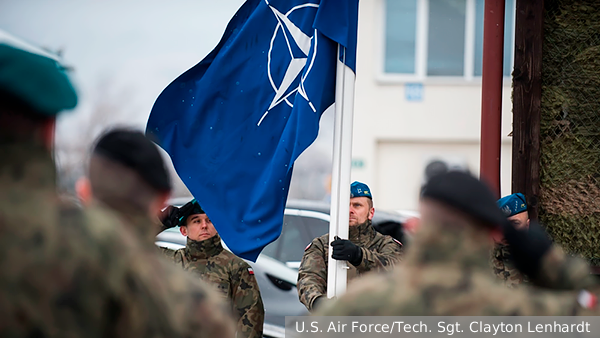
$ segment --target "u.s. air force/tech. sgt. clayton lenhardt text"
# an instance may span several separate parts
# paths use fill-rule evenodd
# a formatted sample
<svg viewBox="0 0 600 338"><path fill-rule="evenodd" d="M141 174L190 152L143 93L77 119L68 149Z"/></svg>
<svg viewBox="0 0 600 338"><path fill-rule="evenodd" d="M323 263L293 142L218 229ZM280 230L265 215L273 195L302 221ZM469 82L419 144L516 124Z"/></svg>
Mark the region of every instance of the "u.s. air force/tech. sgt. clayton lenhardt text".
<svg viewBox="0 0 600 338"><path fill-rule="evenodd" d="M417 323L409 323L402 321L394 321L387 323L362 323L358 321L352 321L349 323L343 323L339 321L324 322L312 321L309 326L302 322L296 322L296 333L318 333L322 332L327 333L428 333L435 332L450 335L457 333L463 333L467 330L472 333L490 333L493 335L500 333L521 333L525 332L534 333L590 333L590 323L585 321L578 323L562 324L555 321L553 323L539 324L528 322L526 324L512 323L498 323L488 324L481 321L472 321L465 328L463 324L456 322L450 322L442 321L438 322L436 327L426 324L421 321Z"/></svg>

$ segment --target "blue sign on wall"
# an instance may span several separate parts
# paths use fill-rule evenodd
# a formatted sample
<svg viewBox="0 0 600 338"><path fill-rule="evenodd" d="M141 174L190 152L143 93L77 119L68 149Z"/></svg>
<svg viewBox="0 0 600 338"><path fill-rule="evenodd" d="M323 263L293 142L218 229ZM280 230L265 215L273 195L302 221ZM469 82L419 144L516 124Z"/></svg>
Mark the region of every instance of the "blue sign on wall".
<svg viewBox="0 0 600 338"><path fill-rule="evenodd" d="M364 166L364 160L360 159L352 159L351 166L353 168L363 168Z"/></svg>
<svg viewBox="0 0 600 338"><path fill-rule="evenodd" d="M420 83L406 83L405 86L405 96L407 101L419 102L423 100L423 85Z"/></svg>

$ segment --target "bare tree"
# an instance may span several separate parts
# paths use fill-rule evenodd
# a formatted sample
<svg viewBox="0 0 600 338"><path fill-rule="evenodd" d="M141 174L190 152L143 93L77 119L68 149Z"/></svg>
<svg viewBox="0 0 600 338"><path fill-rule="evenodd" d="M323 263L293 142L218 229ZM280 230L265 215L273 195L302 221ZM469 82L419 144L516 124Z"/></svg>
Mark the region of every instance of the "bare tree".
<svg viewBox="0 0 600 338"><path fill-rule="evenodd" d="M58 172L59 188L62 193L73 194L75 183L85 172L85 168L93 142L104 131L111 126L124 125L134 128L141 128L128 123L135 113L128 109L128 101L133 97L130 89L116 91L113 82L110 78L105 78L99 82L92 95L94 99L91 110L88 115L78 116L79 120L76 127L66 133L57 133L55 143L55 155Z"/></svg>

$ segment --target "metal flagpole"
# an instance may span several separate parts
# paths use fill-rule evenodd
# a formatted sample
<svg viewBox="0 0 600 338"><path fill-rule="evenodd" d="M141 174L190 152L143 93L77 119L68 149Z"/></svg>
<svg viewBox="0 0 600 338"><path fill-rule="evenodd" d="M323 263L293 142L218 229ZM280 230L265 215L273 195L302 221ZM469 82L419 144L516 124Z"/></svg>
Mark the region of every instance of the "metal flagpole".
<svg viewBox="0 0 600 338"><path fill-rule="evenodd" d="M490 184L496 197L500 198L501 138L502 106L503 72L504 25L505 17L505 0L485 0L483 57L482 76L482 101L481 124L480 169L480 177Z"/></svg>
<svg viewBox="0 0 600 338"><path fill-rule="evenodd" d="M345 65L345 48L338 44L338 52L344 52L344 61L337 60L335 110L333 160L330 220L329 237L329 242L333 242L335 235L343 239L348 239L349 217L350 182L352 147L353 117L354 101L355 73ZM331 298L342 294L346 291L348 266L346 261L340 261L332 259L332 250L330 249L328 258L327 297Z"/></svg>

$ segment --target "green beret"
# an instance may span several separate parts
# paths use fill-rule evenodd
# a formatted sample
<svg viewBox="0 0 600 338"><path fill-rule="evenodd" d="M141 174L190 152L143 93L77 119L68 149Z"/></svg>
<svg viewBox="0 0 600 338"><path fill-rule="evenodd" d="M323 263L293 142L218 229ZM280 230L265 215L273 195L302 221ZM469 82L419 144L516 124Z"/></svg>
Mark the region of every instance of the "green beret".
<svg viewBox="0 0 600 338"><path fill-rule="evenodd" d="M0 90L12 95L26 103L42 115L53 116L66 109L74 108L77 103L77 95L63 67L54 59L27 51L10 45L0 40Z"/></svg>

